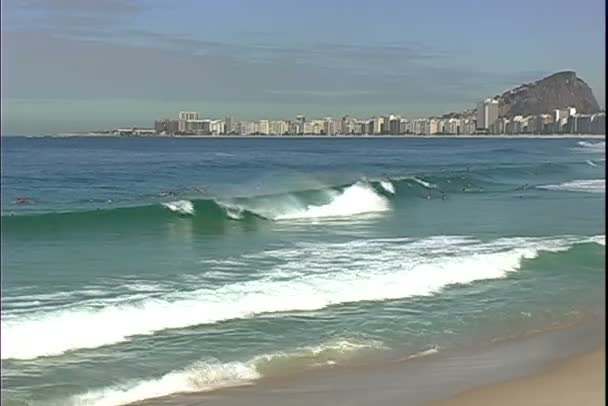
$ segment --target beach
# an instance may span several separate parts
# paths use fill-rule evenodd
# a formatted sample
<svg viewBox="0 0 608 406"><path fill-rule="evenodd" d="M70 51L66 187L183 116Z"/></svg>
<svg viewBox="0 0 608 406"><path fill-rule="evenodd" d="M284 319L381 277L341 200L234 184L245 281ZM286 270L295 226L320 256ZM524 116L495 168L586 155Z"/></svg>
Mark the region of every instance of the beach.
<svg viewBox="0 0 608 406"><path fill-rule="evenodd" d="M572 357L566 360L552 364L539 374L515 379L487 386L462 393L447 400L433 403L436 406L460 406L493 405L498 406L515 404L520 405L540 406L549 405L559 406L564 405L604 405L606 400L605 371L605 346L603 345L591 352Z"/></svg>
<svg viewBox="0 0 608 406"><path fill-rule="evenodd" d="M131 406L191 406L214 405L224 406L277 404L290 406L319 405L373 405L388 406L400 404L449 406L472 405L603 405L605 389L605 336L603 311L576 324L495 343L465 348L447 353L432 353L416 358L398 357L364 365L330 368L258 381L254 384L191 394L181 394L135 403Z"/></svg>

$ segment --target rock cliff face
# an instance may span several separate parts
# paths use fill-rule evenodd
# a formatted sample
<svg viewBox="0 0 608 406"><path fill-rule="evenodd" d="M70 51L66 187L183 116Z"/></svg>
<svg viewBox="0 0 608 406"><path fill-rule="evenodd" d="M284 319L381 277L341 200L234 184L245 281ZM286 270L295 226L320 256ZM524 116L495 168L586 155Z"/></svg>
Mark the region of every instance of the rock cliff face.
<svg viewBox="0 0 608 406"><path fill-rule="evenodd" d="M556 109L564 108L570 106L575 107L578 113L593 113L598 112L600 108L590 87L572 71L565 71L556 73L536 82L524 85L509 91L498 97L499 103L499 116L512 117L516 115L534 115L551 112Z"/></svg>

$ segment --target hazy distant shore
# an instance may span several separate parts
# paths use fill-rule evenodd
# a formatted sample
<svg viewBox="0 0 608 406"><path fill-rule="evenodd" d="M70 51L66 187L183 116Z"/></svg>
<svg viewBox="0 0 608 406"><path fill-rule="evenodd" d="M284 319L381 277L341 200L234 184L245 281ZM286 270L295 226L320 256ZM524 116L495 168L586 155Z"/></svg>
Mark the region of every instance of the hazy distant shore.
<svg viewBox="0 0 608 406"><path fill-rule="evenodd" d="M605 135L597 134L550 134L546 135L536 134L500 135L415 135L411 134L397 135L338 135L334 136L320 135L291 135L287 136L283 135L268 136L254 135L152 135L132 136L97 133L84 133L80 134L72 133L61 133L57 134L35 136L29 135L13 135L21 137L106 137L129 138L232 138L271 139L277 138L286 139L298 138L327 139L344 138L348 139L365 138L371 138L375 139L382 138L440 138L473 139L484 138L515 139L528 139L532 138L549 139L605 139Z"/></svg>

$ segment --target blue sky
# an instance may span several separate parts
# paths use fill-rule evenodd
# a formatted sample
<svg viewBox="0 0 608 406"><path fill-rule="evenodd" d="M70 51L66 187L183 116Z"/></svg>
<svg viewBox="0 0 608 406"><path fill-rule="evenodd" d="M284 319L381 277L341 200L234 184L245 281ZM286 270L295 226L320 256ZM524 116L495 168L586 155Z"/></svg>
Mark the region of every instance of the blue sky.
<svg viewBox="0 0 608 406"><path fill-rule="evenodd" d="M4 0L2 7L2 133L38 133L152 124L154 118L173 117L179 110L194 110L212 118L232 114L241 119L291 117L301 113L311 116L371 115L391 112L411 117L467 109L478 100L557 71L574 69L592 88L601 106L605 107L605 3L601 0L533 0L504 2L485 0L442 1L234 0L210 1L178 0Z"/></svg>

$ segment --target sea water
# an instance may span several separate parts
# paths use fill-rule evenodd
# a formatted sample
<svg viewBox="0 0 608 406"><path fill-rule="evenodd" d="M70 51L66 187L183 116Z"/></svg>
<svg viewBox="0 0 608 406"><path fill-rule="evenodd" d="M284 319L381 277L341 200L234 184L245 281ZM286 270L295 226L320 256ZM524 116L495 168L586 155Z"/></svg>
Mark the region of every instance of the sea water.
<svg viewBox="0 0 608 406"><path fill-rule="evenodd" d="M2 398L5 405L118 405L175 394L253 383L260 378L349 364L389 352L416 357L568 322L602 305L605 276L605 141L574 139L203 139L80 137L2 137Z"/></svg>

